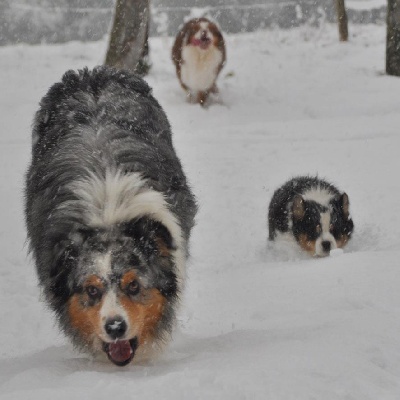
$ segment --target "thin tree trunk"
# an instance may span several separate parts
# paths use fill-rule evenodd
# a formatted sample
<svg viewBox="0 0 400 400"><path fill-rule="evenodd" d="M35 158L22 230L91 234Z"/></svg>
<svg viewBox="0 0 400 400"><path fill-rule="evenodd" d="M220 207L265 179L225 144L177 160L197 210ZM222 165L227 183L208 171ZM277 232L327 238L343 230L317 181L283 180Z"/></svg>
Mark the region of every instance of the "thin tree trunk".
<svg viewBox="0 0 400 400"><path fill-rule="evenodd" d="M127 69L131 70L142 75L146 74L150 67L148 57L149 53L148 38L150 11L149 0L116 0L115 14L110 39L109 46L106 57L105 64L116 68Z"/></svg>
<svg viewBox="0 0 400 400"><path fill-rule="evenodd" d="M386 73L390 75L400 76L400 0L388 0L387 17L387 34L386 57Z"/></svg>
<svg viewBox="0 0 400 400"><path fill-rule="evenodd" d="M338 22L339 34L339 40L345 42L349 41L348 40L348 20L345 7L345 1L343 0L335 0L336 9Z"/></svg>

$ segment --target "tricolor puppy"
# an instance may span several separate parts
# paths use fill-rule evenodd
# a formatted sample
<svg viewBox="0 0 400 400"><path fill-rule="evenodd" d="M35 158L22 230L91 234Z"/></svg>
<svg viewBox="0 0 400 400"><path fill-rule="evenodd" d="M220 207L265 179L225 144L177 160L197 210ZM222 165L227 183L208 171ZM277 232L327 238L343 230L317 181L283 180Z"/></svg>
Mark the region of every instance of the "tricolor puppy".
<svg viewBox="0 0 400 400"><path fill-rule="evenodd" d="M196 211L196 204L173 147L169 121L144 80L125 72L98 66L95 70L68 71L59 83L54 84L42 100L34 121L32 160L26 176L26 221L29 243L45 298L57 317L61 327L77 347L95 355L104 354L116 365L123 366L131 361L152 357L169 338L185 276L185 262L188 252L188 242Z"/></svg>
<svg viewBox="0 0 400 400"><path fill-rule="evenodd" d="M353 231L353 223L349 210L349 199L347 194L341 192L331 184L318 178L305 176L293 178L276 190L270 203L268 216L269 224L269 239L274 240L282 234L294 238L303 249L312 255L323 257L329 255L331 250L344 247L349 240Z"/></svg>
<svg viewBox="0 0 400 400"><path fill-rule="evenodd" d="M204 105L210 92L217 92L216 80L226 60L226 53L224 40L222 34L216 24L205 18L197 18L188 21L178 33L172 51L172 59L176 67L176 73L183 89L187 92L189 99Z"/></svg>

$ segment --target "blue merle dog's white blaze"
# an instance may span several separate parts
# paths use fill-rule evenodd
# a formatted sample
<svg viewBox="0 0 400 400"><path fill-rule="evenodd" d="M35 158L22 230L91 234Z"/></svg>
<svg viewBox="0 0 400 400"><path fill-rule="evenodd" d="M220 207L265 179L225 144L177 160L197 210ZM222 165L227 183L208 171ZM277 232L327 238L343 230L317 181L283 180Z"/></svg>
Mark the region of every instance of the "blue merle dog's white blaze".
<svg viewBox="0 0 400 400"><path fill-rule="evenodd" d="M275 191L269 207L269 235L270 241L289 233L303 249L312 255L321 257L329 255L331 250L344 247L350 238L353 230L353 223L349 213L349 200L346 193L341 193L332 185L322 179L307 177L299 177L286 182L282 187Z"/></svg>

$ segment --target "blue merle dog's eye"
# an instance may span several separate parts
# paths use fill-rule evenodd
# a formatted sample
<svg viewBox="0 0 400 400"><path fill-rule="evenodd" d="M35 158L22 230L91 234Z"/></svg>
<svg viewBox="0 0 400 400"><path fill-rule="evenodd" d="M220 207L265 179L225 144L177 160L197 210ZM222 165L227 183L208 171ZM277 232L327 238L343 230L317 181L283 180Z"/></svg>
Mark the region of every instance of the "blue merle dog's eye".
<svg viewBox="0 0 400 400"><path fill-rule="evenodd" d="M95 286L91 285L90 285L86 287L86 292L91 300L98 300L102 297L102 293L100 289Z"/></svg>
<svg viewBox="0 0 400 400"><path fill-rule="evenodd" d="M140 290L140 286L137 280L133 280L133 281L129 283L126 289L128 295L133 296L137 295L138 294Z"/></svg>

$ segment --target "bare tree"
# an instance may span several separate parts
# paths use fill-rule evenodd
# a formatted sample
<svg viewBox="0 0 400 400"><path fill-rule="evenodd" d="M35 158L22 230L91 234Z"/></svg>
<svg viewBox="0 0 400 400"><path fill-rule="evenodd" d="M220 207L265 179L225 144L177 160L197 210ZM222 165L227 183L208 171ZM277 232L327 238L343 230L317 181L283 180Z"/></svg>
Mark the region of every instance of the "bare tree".
<svg viewBox="0 0 400 400"><path fill-rule="evenodd" d="M339 32L339 40L344 42L348 41L348 20L345 5L345 0L335 0L336 11L337 15Z"/></svg>
<svg viewBox="0 0 400 400"><path fill-rule="evenodd" d="M388 0L387 17L387 34L386 57L386 73L390 75L400 76L400 0Z"/></svg>
<svg viewBox="0 0 400 400"><path fill-rule="evenodd" d="M150 67L148 38L150 15L150 7L149 0L117 0L116 3L114 19L105 64L117 68L129 69L141 75L146 75Z"/></svg>

